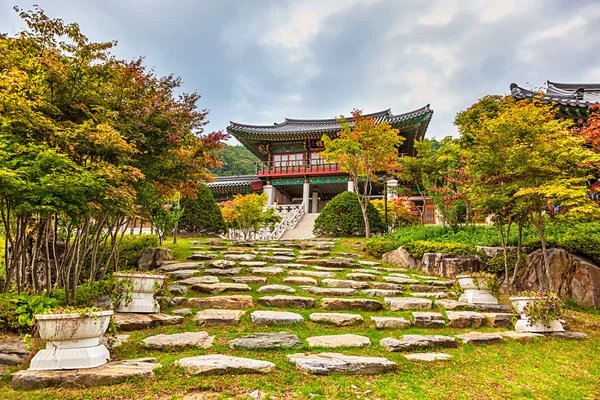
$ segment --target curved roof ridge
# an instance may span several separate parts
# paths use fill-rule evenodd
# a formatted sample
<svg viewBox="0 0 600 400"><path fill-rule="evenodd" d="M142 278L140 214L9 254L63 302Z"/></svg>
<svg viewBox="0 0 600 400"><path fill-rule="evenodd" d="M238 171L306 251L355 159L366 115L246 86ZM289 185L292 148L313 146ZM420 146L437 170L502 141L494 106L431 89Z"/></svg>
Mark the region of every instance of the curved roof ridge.
<svg viewBox="0 0 600 400"><path fill-rule="evenodd" d="M548 80L547 83L548 87L555 88L561 90L576 90L582 88L588 90L600 91L600 83L569 83L553 82Z"/></svg>
<svg viewBox="0 0 600 400"><path fill-rule="evenodd" d="M295 119L285 118L285 123L308 123L306 124L314 123L318 124L323 123L336 123L338 118L322 119ZM362 115L365 117L379 117L387 115L391 115L391 108L387 108L389 109ZM343 117L349 120L353 120L353 117L349 116L345 116Z"/></svg>

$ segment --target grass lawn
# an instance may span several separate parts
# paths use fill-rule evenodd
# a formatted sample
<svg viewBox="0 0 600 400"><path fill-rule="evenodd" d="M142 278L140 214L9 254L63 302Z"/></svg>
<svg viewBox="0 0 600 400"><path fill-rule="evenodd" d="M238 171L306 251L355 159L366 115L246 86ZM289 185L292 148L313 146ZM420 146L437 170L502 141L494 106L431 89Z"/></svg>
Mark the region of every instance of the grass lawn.
<svg viewBox="0 0 600 400"><path fill-rule="evenodd" d="M0 398L5 399L150 399L225 399L234 398L247 399L249 394L257 389L265 393L265 398L280 399L526 399L600 399L600 311L570 311L568 318L573 330L589 333L591 338L583 342L552 338L535 339L532 343L523 343L507 339L504 343L492 345L461 345L457 348L442 350L452 356L451 360L432 363L406 360L401 353L390 353L378 344L383 337L400 337L404 334L442 334L455 335L473 330L448 328L430 329L413 327L401 330L376 330L368 317L389 315L409 317L411 312L359 312L366 319L364 324L351 327L336 327L321 325L308 321L308 314L321 310L289 310L301 313L307 320L306 324L281 327L258 327L250 323L250 309L238 325L202 328L195 325L190 316L180 325L132 332L129 341L115 350L116 358L123 359L155 356L163 365L152 379L141 379L113 386L82 389L52 388L29 391L17 391L11 388L7 371L0 385ZM305 344L301 347L290 349L247 351L230 349L226 342L230 339L255 332L290 331L303 340L310 336L351 333L368 336L373 346L361 349L339 349L345 354L385 357L399 364L396 372L377 376L338 375L328 376L317 376L298 371L286 358L286 354L301 352L319 353ZM199 376L190 375L172 364L178 358L214 353L267 360L276 364L276 369L266 374ZM208 350L163 351L144 348L140 343L142 338L160 333L173 333L205 330L216 337L213 347ZM191 239L180 239L176 246L165 243L181 261L190 253ZM345 239L336 245L337 251L358 252L362 241L355 239ZM262 295L255 293L259 285L250 285L254 291L248 292L256 299ZM270 283L281 283L282 277L268 277ZM481 328L477 331L499 331L503 329ZM296 294L319 298L297 290ZM200 297L190 289L188 297Z"/></svg>

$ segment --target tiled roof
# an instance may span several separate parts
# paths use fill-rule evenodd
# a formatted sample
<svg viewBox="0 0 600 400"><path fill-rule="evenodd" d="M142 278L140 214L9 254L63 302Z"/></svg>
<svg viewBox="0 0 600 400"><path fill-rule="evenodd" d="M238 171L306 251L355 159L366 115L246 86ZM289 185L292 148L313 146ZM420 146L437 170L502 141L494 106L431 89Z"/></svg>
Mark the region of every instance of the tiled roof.
<svg viewBox="0 0 600 400"><path fill-rule="evenodd" d="M565 106L586 108L595 104L600 104L600 83L592 84L562 83L547 81L546 91L543 95L543 101L549 103L553 102ZM513 82L510 86L512 96L518 99L530 99L538 95L538 92L530 90L520 87Z"/></svg>
<svg viewBox="0 0 600 400"><path fill-rule="evenodd" d="M229 188L250 188L254 183L258 183L262 182L261 179L256 176L251 176L246 175L242 176L237 176L217 177L215 181L207 183L208 188L212 190L216 189Z"/></svg>

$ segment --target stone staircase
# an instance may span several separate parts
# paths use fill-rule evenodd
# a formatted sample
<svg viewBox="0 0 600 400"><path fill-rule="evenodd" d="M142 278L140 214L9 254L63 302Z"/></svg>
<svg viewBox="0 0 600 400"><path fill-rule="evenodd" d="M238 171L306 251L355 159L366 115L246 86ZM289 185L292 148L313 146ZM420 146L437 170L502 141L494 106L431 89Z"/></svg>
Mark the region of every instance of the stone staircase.
<svg viewBox="0 0 600 400"><path fill-rule="evenodd" d="M283 240L303 240L313 238L314 236L313 232L315 220L320 214L318 213L310 213L308 214L304 214L302 218L298 223L295 228L287 230L282 237Z"/></svg>

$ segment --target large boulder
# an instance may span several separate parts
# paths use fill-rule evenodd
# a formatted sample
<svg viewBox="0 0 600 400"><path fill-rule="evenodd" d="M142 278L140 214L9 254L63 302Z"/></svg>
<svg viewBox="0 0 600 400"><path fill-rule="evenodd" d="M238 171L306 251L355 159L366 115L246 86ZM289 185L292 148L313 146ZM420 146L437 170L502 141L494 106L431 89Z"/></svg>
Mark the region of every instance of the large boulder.
<svg viewBox="0 0 600 400"><path fill-rule="evenodd" d="M138 268L141 270L150 270L158 268L162 266L166 262L174 259L173 255L170 249L166 248L145 248L138 262Z"/></svg>
<svg viewBox="0 0 600 400"><path fill-rule="evenodd" d="M422 265L421 270L429 275L439 276L452 278L465 272L479 271L484 267L484 263L479 256L465 256L437 253L424 253L422 260Z"/></svg>
<svg viewBox="0 0 600 400"><path fill-rule="evenodd" d="M411 256L408 251L401 247L397 248L399 249L383 254L382 259L383 263L405 267L409 267L415 269L420 269L422 265L422 261L416 258Z"/></svg>
<svg viewBox="0 0 600 400"><path fill-rule="evenodd" d="M503 256L504 249L503 251L503 247L481 246L476 246L476 250L484 255L489 258L492 258L499 254ZM508 252L516 252L517 248L513 246L508 246L507 249Z"/></svg>

